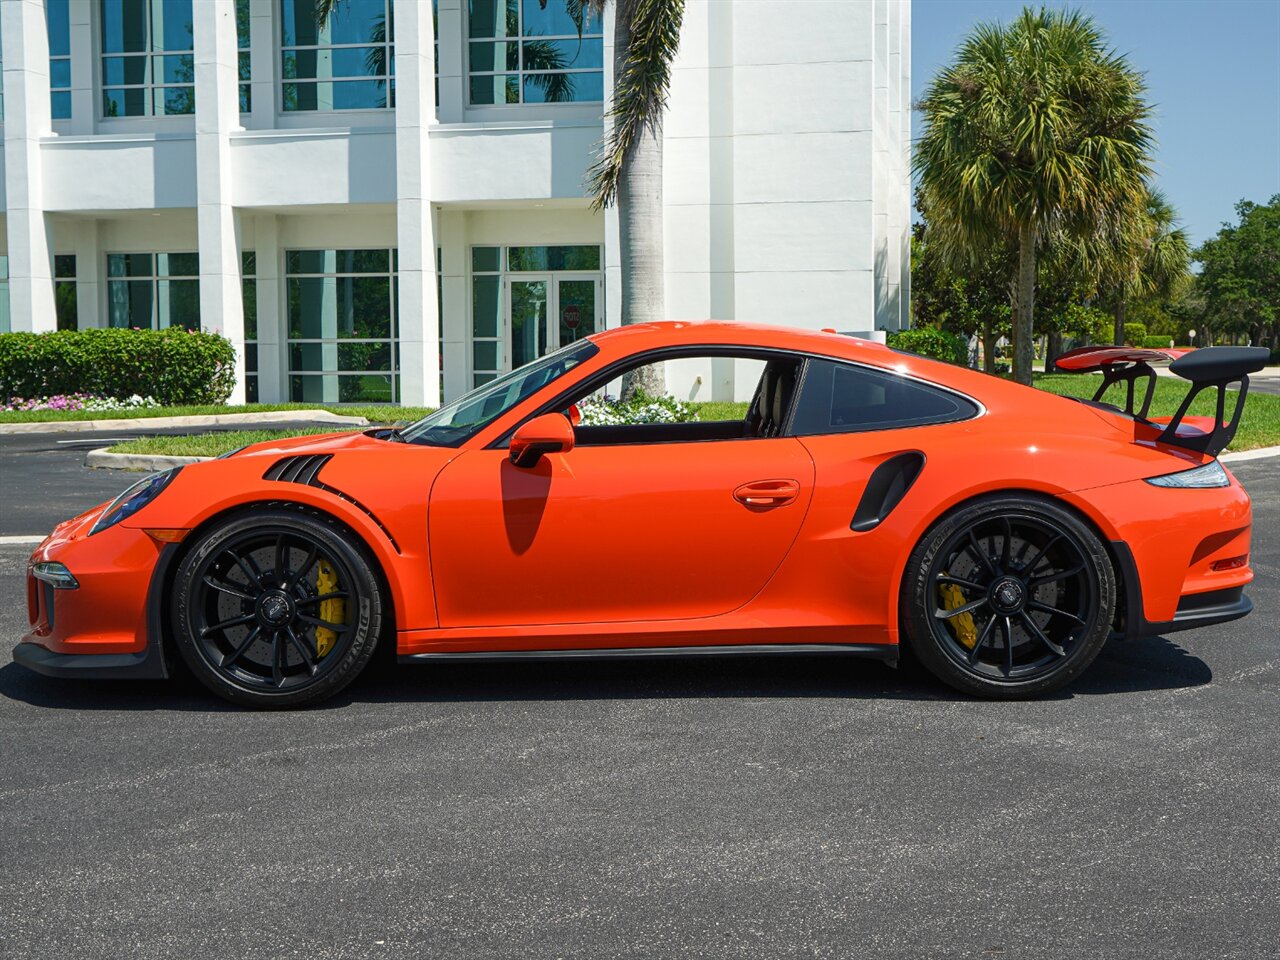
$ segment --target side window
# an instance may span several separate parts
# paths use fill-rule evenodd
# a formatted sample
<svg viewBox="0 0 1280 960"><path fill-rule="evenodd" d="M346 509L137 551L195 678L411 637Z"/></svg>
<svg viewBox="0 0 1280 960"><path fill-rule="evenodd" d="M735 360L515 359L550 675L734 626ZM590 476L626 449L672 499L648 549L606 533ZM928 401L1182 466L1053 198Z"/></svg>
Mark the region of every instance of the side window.
<svg viewBox="0 0 1280 960"><path fill-rule="evenodd" d="M575 425L575 443L582 446L666 443L767 438L780 436L797 389L802 359L794 356L753 351L739 355L714 353L669 357L660 362L637 366L576 397L564 411ZM641 393L621 399L628 383L632 382Z"/></svg>
<svg viewBox="0 0 1280 960"><path fill-rule="evenodd" d="M965 420L977 415L978 407L962 397L888 372L824 360L814 360L808 363L790 433L799 436L892 429Z"/></svg>

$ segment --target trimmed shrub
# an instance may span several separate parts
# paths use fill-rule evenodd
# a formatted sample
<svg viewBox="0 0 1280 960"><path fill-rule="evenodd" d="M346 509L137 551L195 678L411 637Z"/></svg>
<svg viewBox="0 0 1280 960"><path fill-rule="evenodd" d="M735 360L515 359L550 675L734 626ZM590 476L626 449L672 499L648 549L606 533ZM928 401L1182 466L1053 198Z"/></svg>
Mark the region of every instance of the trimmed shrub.
<svg viewBox="0 0 1280 960"><path fill-rule="evenodd" d="M1166 335L1146 335L1142 341L1142 346L1151 349L1167 349L1171 347L1173 338Z"/></svg>
<svg viewBox="0 0 1280 960"><path fill-rule="evenodd" d="M230 342L220 335L171 327L160 331L129 329L97 329L43 333L0 333L0 401L10 402L21 399L77 393L122 400L135 396L151 397L163 405L200 405L224 403L233 388L235 352Z"/></svg>
<svg viewBox="0 0 1280 960"><path fill-rule="evenodd" d="M886 339L887 345L892 349L911 353L964 366L968 358L968 346L965 337L934 329L920 328L888 333Z"/></svg>
<svg viewBox="0 0 1280 960"><path fill-rule="evenodd" d="M1129 345L1134 346L1141 344L1147 336L1147 328L1145 324L1134 322L1126 322L1123 327L1124 331L1125 343Z"/></svg>

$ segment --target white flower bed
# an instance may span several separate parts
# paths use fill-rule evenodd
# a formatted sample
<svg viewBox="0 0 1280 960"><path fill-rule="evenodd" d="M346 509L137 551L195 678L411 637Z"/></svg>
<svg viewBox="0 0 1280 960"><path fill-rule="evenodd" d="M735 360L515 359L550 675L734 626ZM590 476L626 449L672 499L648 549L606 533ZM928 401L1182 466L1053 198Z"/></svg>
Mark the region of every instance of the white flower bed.
<svg viewBox="0 0 1280 960"><path fill-rule="evenodd" d="M696 411L688 404L671 397L654 398L638 395L626 401L602 395L589 397L578 403L582 426L600 426L657 423L673 423L694 421L698 419Z"/></svg>

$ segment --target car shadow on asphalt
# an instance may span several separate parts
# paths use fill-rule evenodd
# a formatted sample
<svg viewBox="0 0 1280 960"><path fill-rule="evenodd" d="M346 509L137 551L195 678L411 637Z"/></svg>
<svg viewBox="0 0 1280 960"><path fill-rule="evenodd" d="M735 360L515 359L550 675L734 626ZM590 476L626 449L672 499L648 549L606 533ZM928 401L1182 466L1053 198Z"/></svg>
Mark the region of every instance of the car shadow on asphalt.
<svg viewBox="0 0 1280 960"><path fill-rule="evenodd" d="M908 657L897 669L876 662L831 656L759 657L648 660L461 662L398 666L388 656L375 663L352 686L316 709L335 709L363 703L714 698L800 698L932 701L971 700L938 683ZM41 677L13 663L0 668L0 697L50 709L219 712L241 710L210 695L184 670L170 681L70 681ZM1207 663L1164 637L1110 643L1087 672L1066 690L1050 696L1055 699L1190 688L1210 683L1213 674Z"/></svg>

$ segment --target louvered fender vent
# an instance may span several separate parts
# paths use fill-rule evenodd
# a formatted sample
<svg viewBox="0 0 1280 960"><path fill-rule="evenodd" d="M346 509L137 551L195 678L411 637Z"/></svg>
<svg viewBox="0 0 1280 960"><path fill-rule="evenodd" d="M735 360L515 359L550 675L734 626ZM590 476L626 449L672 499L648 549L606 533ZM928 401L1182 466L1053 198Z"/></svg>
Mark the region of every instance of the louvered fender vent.
<svg viewBox="0 0 1280 960"><path fill-rule="evenodd" d="M320 471L332 458L332 454L316 454L285 457L272 465L263 475L265 480L304 485L322 490L351 504L366 514L381 530L398 554L401 551L395 539L387 528L372 510L353 497L323 482L319 477Z"/></svg>

